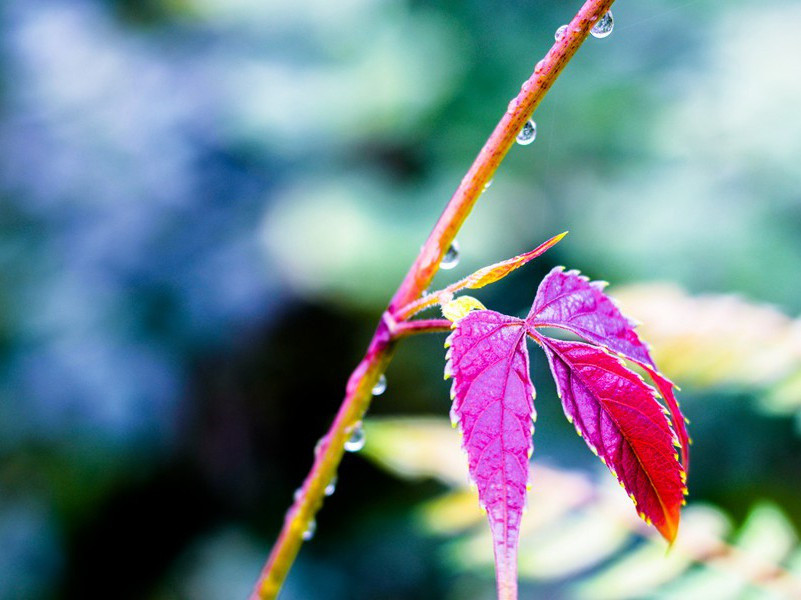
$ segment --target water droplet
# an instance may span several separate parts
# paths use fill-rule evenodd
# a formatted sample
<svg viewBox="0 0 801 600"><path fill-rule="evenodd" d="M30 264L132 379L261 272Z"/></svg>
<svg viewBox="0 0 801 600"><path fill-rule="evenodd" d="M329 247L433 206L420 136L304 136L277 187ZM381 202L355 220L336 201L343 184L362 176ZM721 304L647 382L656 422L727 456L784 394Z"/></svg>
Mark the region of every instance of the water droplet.
<svg viewBox="0 0 801 600"><path fill-rule="evenodd" d="M449 270L454 268L458 265L460 258L460 253L458 243L454 240L443 257L440 264L440 269Z"/></svg>
<svg viewBox="0 0 801 600"><path fill-rule="evenodd" d="M296 502L302 497L303 493L303 488L299 486L294 492L293 496L293 500Z"/></svg>
<svg viewBox="0 0 801 600"><path fill-rule="evenodd" d="M483 188L485 191L490 188L493 183L493 179L489 179L484 185L484 188Z"/></svg>
<svg viewBox="0 0 801 600"><path fill-rule="evenodd" d="M382 373L379 378L376 382L372 389L372 395L376 396L380 395L384 393L387 387L387 383L386 376Z"/></svg>
<svg viewBox="0 0 801 600"><path fill-rule="evenodd" d="M555 37L555 41L559 41L563 36L567 30L568 29L568 25L561 25L556 31L554 37Z"/></svg>
<svg viewBox="0 0 801 600"><path fill-rule="evenodd" d="M302 535L303 540L307 541L313 538L316 531L316 521L313 519L309 521L307 528Z"/></svg>
<svg viewBox="0 0 801 600"><path fill-rule="evenodd" d="M332 496L334 493L336 488L337 482L337 476L335 475L326 487L324 491L326 497L327 496Z"/></svg>
<svg viewBox="0 0 801 600"><path fill-rule="evenodd" d="M591 30L591 35L597 38L604 38L608 36L612 33L614 25L614 19L611 11L607 11L596 23Z"/></svg>
<svg viewBox="0 0 801 600"><path fill-rule="evenodd" d="M362 423L358 422L350 431L350 436L344 445L344 449L349 452L358 452L364 447L366 440L366 435L364 431Z"/></svg>
<svg viewBox="0 0 801 600"><path fill-rule="evenodd" d="M327 436L322 436L317 442L315 446L314 451L315 456L317 456L323 451L323 447L324 445L327 441Z"/></svg>
<svg viewBox="0 0 801 600"><path fill-rule="evenodd" d="M541 73L544 68L545 64L545 60L543 59L536 64L535 69L535 73Z"/></svg>
<svg viewBox="0 0 801 600"><path fill-rule="evenodd" d="M523 127L519 133L516 138L517 143L521 145L526 145L530 144L535 140L537 131L535 121L529 120Z"/></svg>

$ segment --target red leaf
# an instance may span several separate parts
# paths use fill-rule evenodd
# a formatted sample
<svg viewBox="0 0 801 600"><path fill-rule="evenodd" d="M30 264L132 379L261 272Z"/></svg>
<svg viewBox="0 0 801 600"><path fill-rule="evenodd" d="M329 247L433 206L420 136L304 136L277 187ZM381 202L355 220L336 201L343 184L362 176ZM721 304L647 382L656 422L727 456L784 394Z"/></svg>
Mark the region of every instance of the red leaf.
<svg viewBox="0 0 801 600"><path fill-rule="evenodd" d="M477 486L480 502L487 512L493 538L499 598L517 598L517 550L520 522L525 502L528 473L528 461L533 449L532 440L534 410L533 403L534 389L529 376L529 364L524 321L487 310L473 311L459 321L448 340L450 346L446 371L454 377L452 418L458 423L463 435L462 443L468 457L470 475Z"/></svg>
<svg viewBox="0 0 801 600"><path fill-rule="evenodd" d="M632 361L646 370L655 383L670 412L674 428L678 436L685 470L689 469L689 440L684 419L673 392L674 384L660 373L650 355L647 345L641 341L635 329L636 324L622 313L612 299L603 293L604 283L591 281L574 270L565 272L562 267L556 267L542 280L527 320L530 327L556 327L570 331L590 342L604 347L612 352Z"/></svg>
<svg viewBox="0 0 801 600"><path fill-rule="evenodd" d="M636 374L625 367L622 361L601 349L584 343L563 341L538 336L546 353L566 414L590 447L598 454L636 503L640 516L653 524L670 543L675 539L685 492L684 473L675 456L673 445L674 436L665 414L655 395L655 391Z"/></svg>

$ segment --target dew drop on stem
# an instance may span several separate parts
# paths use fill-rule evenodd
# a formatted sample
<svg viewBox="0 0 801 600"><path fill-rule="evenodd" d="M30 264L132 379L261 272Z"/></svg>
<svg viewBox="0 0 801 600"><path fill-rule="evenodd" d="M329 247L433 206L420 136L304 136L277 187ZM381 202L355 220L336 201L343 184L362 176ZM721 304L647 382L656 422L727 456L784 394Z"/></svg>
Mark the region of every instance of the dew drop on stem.
<svg viewBox="0 0 801 600"><path fill-rule="evenodd" d="M313 519L309 521L307 528L302 535L303 540L307 541L313 538L316 531L316 521Z"/></svg>
<svg viewBox="0 0 801 600"><path fill-rule="evenodd" d="M517 143L521 145L527 145L532 143L536 138L537 131L536 124L534 120L530 120L526 122L526 123L518 134L516 138Z"/></svg>
<svg viewBox="0 0 801 600"><path fill-rule="evenodd" d="M319 456L320 454L323 450L324 446L327 441L327 436L322 436L317 442L315 446L314 451L315 456Z"/></svg>
<svg viewBox="0 0 801 600"><path fill-rule="evenodd" d="M556 31L554 36L555 40L555 41L559 41L563 36L567 30L568 29L568 25L561 25Z"/></svg>
<svg viewBox="0 0 801 600"><path fill-rule="evenodd" d="M331 480L324 490L325 496L332 496L336 490L337 480L336 474Z"/></svg>
<svg viewBox="0 0 801 600"><path fill-rule="evenodd" d="M454 240L443 257L440 264L440 269L449 270L454 268L459 264L460 256L459 246L456 240Z"/></svg>
<svg viewBox="0 0 801 600"><path fill-rule="evenodd" d="M362 423L359 422L351 429L349 437L344 444L344 449L349 452L358 452L364 447L366 440L366 435L364 431Z"/></svg>
<svg viewBox="0 0 801 600"><path fill-rule="evenodd" d="M380 395L384 393L387 387L387 380L385 375L382 373L374 385L372 389L372 395L376 396Z"/></svg>
<svg viewBox="0 0 801 600"><path fill-rule="evenodd" d="M611 9L601 17L596 23L591 30L591 35L597 38L604 38L608 36L612 33L614 25L614 21Z"/></svg>

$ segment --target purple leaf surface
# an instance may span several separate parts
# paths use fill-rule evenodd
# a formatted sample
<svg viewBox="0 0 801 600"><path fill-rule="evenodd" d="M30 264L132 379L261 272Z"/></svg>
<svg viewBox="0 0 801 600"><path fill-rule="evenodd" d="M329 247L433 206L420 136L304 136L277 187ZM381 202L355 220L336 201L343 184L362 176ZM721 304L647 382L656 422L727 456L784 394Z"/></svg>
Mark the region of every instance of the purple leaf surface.
<svg viewBox="0 0 801 600"><path fill-rule="evenodd" d="M602 291L606 283L591 281L574 270L566 271L561 267L555 267L541 282L527 320L530 327L555 327L567 330L594 344L600 345L612 352L630 360L646 370L655 383L670 412L673 424L678 436L685 470L689 469L689 440L684 419L673 392L674 384L660 373L653 360L646 344L641 341L635 329L636 323L624 315L611 298Z"/></svg>
<svg viewBox="0 0 801 600"><path fill-rule="evenodd" d="M568 330L595 344L602 345L633 360L653 367L655 366L646 345L639 338L635 329L636 323L624 316L612 300L603 292L604 282L590 282L588 278L579 274L576 270L564 271L563 267L555 267L541 282L527 320L536 326L556 327Z"/></svg>
<svg viewBox="0 0 801 600"><path fill-rule="evenodd" d="M517 551L520 522L525 502L529 458L533 450L532 439L534 410L533 403L534 388L530 380L525 321L492 311L480 310L472 312L456 323L446 345L450 344L446 372L454 377L452 418L457 421L463 435L462 444L467 453L470 476L477 485L480 502L487 512L494 544L498 593L501 598L517 598Z"/></svg>
<svg viewBox="0 0 801 600"><path fill-rule="evenodd" d="M655 391L618 359L600 348L580 342L561 341L537 336L546 353L566 415L578 432L611 470L635 502L639 513L647 522L651 522L670 543L675 539L685 492L684 472L676 459L673 445L674 435L661 405L656 399Z"/></svg>

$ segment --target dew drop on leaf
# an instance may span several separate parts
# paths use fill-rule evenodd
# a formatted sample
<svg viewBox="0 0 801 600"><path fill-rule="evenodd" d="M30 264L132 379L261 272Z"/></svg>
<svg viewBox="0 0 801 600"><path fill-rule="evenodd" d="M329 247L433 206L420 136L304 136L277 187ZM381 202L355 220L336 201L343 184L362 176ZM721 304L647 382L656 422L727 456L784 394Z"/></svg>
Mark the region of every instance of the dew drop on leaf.
<svg viewBox="0 0 801 600"><path fill-rule="evenodd" d="M517 143L521 145L527 145L532 143L536 138L537 131L536 124L534 120L529 120L523 127L518 134L516 138Z"/></svg>
<svg viewBox="0 0 801 600"><path fill-rule="evenodd" d="M344 449L349 452L358 452L364 447L366 440L366 435L364 431L362 423L358 422L352 429L350 433L350 436L346 441L344 445Z"/></svg>
<svg viewBox="0 0 801 600"><path fill-rule="evenodd" d="M384 393L387 387L387 380L385 375L381 374L379 378L376 382L372 389L372 395L376 396L380 395Z"/></svg>
<svg viewBox="0 0 801 600"><path fill-rule="evenodd" d="M614 26L614 19L611 11L607 11L596 23L591 30L591 35L597 38L605 38L611 34Z"/></svg>
<svg viewBox="0 0 801 600"><path fill-rule="evenodd" d="M316 521L313 519L309 521L307 529L303 532L302 536L303 540L307 541L313 538L316 531Z"/></svg>
<svg viewBox="0 0 801 600"><path fill-rule="evenodd" d="M555 41L559 41L563 36L567 30L568 29L568 25L561 25L556 31L554 36L555 40Z"/></svg>
<svg viewBox="0 0 801 600"><path fill-rule="evenodd" d="M336 474L331 480L324 490L325 496L332 496L336 490L337 480Z"/></svg>
<svg viewBox="0 0 801 600"><path fill-rule="evenodd" d="M449 270L454 268L458 265L460 258L460 253L458 244L456 240L454 240L443 257L440 264L440 269Z"/></svg>

